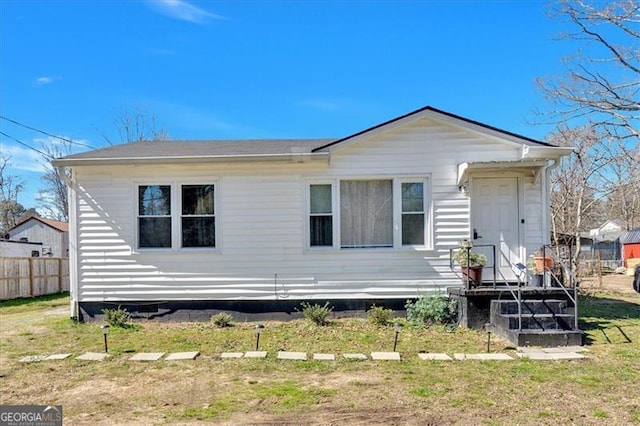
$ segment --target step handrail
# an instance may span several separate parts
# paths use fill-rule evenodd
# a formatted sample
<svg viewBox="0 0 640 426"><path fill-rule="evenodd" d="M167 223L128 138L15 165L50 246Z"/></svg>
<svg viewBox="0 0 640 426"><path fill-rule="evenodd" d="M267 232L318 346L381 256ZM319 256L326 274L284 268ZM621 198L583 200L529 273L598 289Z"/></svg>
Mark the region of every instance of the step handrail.
<svg viewBox="0 0 640 426"><path fill-rule="evenodd" d="M550 269L545 266L549 273L551 278L565 293L574 306L574 329L579 330L578 311L578 283L579 281L573 272L571 266L571 246L567 246L569 250L569 264L567 265L563 259L559 258L558 262L564 272L569 279L569 283L573 290L573 296L567 288ZM555 248L551 244L542 246L543 257L545 257L547 248L551 251ZM555 246L556 249L562 246Z"/></svg>

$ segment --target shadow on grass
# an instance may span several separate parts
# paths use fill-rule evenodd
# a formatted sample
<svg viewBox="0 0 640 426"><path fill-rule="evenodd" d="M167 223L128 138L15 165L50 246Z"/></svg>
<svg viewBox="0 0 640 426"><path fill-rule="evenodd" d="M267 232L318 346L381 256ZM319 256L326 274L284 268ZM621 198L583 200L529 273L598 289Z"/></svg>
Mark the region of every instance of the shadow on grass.
<svg viewBox="0 0 640 426"><path fill-rule="evenodd" d="M39 296L35 297L23 298L0 301L0 308L22 306L31 304L51 301L55 301L69 297L69 291L50 295Z"/></svg>
<svg viewBox="0 0 640 426"><path fill-rule="evenodd" d="M600 332L607 343L613 343L613 334L617 335L616 342L622 340L622 343L632 343L631 339L618 322L621 320L640 320L640 304L633 303L623 300L611 298L585 296L580 299L580 329L587 332L596 330ZM590 345L596 341L586 333L585 338L585 344Z"/></svg>

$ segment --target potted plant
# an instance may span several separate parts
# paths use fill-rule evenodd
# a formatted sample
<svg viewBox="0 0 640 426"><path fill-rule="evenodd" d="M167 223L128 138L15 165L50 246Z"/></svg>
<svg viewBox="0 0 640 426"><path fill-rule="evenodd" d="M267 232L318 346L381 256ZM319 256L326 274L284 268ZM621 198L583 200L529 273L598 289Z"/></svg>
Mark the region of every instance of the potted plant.
<svg viewBox="0 0 640 426"><path fill-rule="evenodd" d="M464 247L454 253L453 258L462 268L463 279L465 283L470 285L472 287L480 285L482 281L482 272L483 268L486 264L487 260L486 256L479 252L472 250L470 246Z"/></svg>
<svg viewBox="0 0 640 426"><path fill-rule="evenodd" d="M554 262L552 257L550 256L550 252L546 252L546 253L541 250L536 250L531 256L535 265L536 270L541 274L545 272L550 270L553 266Z"/></svg>

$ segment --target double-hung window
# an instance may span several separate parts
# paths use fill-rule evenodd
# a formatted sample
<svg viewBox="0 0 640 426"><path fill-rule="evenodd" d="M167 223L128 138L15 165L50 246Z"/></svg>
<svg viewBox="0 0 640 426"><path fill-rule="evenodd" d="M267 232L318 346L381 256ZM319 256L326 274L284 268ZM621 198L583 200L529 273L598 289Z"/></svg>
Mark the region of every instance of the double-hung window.
<svg viewBox="0 0 640 426"><path fill-rule="evenodd" d="M138 247L142 249L157 248L169 249L216 248L215 184L154 185L138 185Z"/></svg>
<svg viewBox="0 0 640 426"><path fill-rule="evenodd" d="M328 247L344 249L379 248L425 247L430 245L430 210L428 178L399 178L350 179L336 180L332 183L324 182L313 182L308 185L309 225L309 248Z"/></svg>
<svg viewBox="0 0 640 426"><path fill-rule="evenodd" d="M139 248L169 248L172 246L171 185L141 185L138 188L138 244Z"/></svg>

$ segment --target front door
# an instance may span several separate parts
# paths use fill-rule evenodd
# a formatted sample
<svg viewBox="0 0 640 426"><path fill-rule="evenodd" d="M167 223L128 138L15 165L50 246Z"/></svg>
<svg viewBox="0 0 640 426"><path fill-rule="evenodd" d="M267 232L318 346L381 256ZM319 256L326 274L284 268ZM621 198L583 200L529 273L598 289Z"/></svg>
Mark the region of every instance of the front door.
<svg viewBox="0 0 640 426"><path fill-rule="evenodd" d="M496 281L515 281L514 265L521 261L518 254L520 245L519 232L519 211L518 178L514 177L507 177L503 178L474 178L472 182L471 203L471 236L474 245L495 245ZM487 255L488 262L483 274L483 280L493 280L492 258L493 256L491 247L477 247L476 249Z"/></svg>

